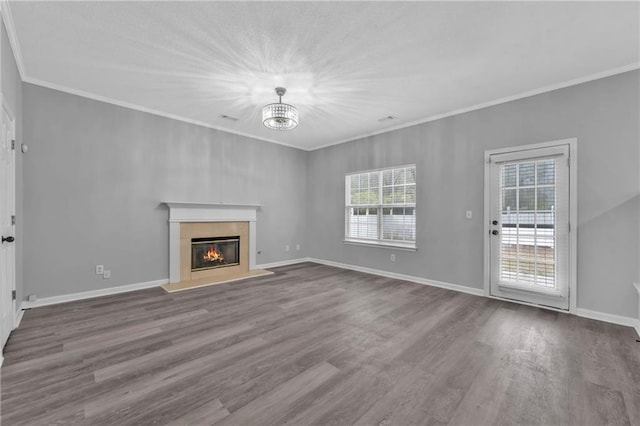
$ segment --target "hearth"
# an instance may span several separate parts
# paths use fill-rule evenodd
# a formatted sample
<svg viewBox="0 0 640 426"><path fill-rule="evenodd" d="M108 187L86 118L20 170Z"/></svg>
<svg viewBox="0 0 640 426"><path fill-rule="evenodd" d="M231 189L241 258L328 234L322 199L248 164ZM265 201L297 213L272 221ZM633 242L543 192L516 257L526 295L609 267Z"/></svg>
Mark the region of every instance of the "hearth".
<svg viewBox="0 0 640 426"><path fill-rule="evenodd" d="M215 237L191 238L191 271L197 271L239 265L240 261L240 236L229 236L225 237Z"/></svg>

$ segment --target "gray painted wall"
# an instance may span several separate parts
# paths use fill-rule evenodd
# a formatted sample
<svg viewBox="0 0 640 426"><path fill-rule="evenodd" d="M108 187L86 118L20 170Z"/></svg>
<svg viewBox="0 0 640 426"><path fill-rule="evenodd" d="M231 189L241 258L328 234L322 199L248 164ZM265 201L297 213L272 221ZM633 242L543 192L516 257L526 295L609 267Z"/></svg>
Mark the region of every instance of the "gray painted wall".
<svg viewBox="0 0 640 426"><path fill-rule="evenodd" d="M25 83L23 89L24 139L31 149L24 157L24 295L35 294L40 298L168 278L168 210L160 201L198 201L262 204L257 220L258 264L306 256L306 215L302 213L307 194L307 152L189 124ZM113 273L108 281L94 274L95 264L102 264ZM285 252L284 247L287 243L293 250ZM301 251L294 250L296 243L301 245Z"/></svg>
<svg viewBox="0 0 640 426"><path fill-rule="evenodd" d="M3 21L0 19L1 66L0 75L1 73L0 89L7 106L16 119L16 146L19 147L22 140L22 84ZM22 300L23 292L23 248L24 244L23 237L24 212L23 207L23 155L18 148L16 151L16 214L17 218L16 227L16 279L17 301ZM20 307L18 302L16 309Z"/></svg>
<svg viewBox="0 0 640 426"><path fill-rule="evenodd" d="M308 256L478 288L482 288L483 260L483 156L484 150L578 137L578 307L630 317L637 314L637 299L630 284L638 279L640 195L639 75L636 71L328 148L309 153L159 117L24 83L23 88L24 141L32 148L24 158L24 293L45 297L168 278L168 240L167 209L158 203L167 200L261 203L265 206L258 216L258 264ZM409 252L344 244L344 174L356 171L416 162L418 169L418 252ZM113 272L111 281L94 275L94 265L100 263ZM465 220L465 210L473 210L473 220ZM397 262L391 263L388 256L396 252ZM299 242L303 250L294 251ZM284 252L287 243L293 250Z"/></svg>
<svg viewBox="0 0 640 426"><path fill-rule="evenodd" d="M631 285L639 277L639 144L640 138L639 71L619 75L355 141L311 152L309 157L310 211L315 226L311 228L309 253L312 257L478 288L483 288L483 155L486 150L578 137L578 307L628 317L636 317L638 299ZM344 244L344 177L346 173L416 162L418 179L417 210L418 252L409 252ZM465 210L473 210L473 220L465 219ZM390 253L396 253L396 263L390 261Z"/></svg>

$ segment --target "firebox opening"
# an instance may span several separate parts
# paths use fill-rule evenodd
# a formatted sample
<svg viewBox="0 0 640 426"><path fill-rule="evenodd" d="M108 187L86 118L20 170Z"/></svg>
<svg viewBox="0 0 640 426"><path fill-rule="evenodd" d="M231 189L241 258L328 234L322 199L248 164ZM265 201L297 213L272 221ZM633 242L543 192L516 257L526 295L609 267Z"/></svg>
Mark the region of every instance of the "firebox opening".
<svg viewBox="0 0 640 426"><path fill-rule="evenodd" d="M240 236L229 236L227 237L215 237L193 238L191 240L192 254L191 271L211 269L230 266L239 265L240 261Z"/></svg>

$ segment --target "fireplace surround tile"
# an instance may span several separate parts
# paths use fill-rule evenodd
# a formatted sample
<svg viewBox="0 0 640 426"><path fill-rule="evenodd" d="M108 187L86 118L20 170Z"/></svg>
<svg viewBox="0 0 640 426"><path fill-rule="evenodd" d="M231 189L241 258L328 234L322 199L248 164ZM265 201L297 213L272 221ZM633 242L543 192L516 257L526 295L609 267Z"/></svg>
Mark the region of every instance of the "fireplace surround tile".
<svg viewBox="0 0 640 426"><path fill-rule="evenodd" d="M243 277L254 276L261 271L256 269L256 257L256 228L257 210L262 206L256 205L249 205L210 203L164 202L169 208L169 220L170 282L167 288L182 287L188 288L198 285L237 279ZM239 236L240 242L240 263L236 265L220 268L191 271L191 242L192 238L213 237L225 237L227 236Z"/></svg>

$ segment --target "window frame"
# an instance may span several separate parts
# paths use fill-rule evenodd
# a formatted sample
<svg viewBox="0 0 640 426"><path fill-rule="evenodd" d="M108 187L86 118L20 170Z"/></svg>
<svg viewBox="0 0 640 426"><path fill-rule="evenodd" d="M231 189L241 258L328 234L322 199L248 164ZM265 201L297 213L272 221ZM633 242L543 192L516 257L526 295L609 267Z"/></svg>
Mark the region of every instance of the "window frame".
<svg viewBox="0 0 640 426"><path fill-rule="evenodd" d="M362 170L345 174L345 184L344 188L345 200L344 210L345 214L344 243L353 245L386 247L403 250L412 251L417 251L417 169L416 164L406 164L376 169ZM416 177L413 185L416 190L414 196L414 202L410 203L394 204L384 203L383 190L385 186L383 177L385 171L402 169L413 168ZM412 208L415 219L415 226L413 230L414 240L396 240L383 238L383 225L384 209ZM356 208L377 209L377 239L365 238L355 238L349 236L350 228L350 210ZM360 204L351 204L351 177L371 173L378 173L378 203ZM407 186L406 181L403 185L406 191Z"/></svg>

